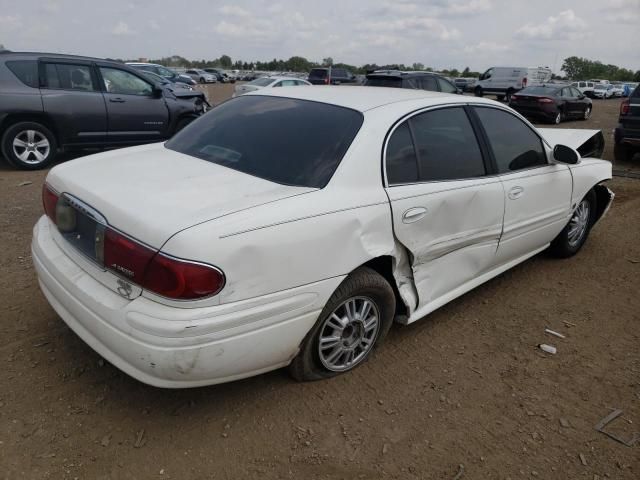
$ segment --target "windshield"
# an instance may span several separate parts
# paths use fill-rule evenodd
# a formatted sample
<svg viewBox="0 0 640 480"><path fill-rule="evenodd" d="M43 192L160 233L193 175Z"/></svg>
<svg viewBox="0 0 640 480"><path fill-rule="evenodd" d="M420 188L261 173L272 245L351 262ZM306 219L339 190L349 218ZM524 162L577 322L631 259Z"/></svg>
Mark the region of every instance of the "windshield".
<svg viewBox="0 0 640 480"><path fill-rule="evenodd" d="M600 90L606 90L608 87L604 85L598 84L600 85L595 85L595 87L593 88Z"/></svg>
<svg viewBox="0 0 640 480"><path fill-rule="evenodd" d="M318 188L322 188L327 184L353 140L363 122L362 114L353 110L323 103L279 97L257 96L241 96L220 105L182 130L165 144L166 148L280 184Z"/></svg>

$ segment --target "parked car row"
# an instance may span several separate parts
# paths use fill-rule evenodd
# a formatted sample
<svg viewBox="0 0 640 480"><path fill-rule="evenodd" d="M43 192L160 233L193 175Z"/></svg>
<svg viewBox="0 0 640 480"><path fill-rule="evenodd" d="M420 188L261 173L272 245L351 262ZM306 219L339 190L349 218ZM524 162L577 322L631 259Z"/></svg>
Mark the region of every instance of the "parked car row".
<svg viewBox="0 0 640 480"><path fill-rule="evenodd" d="M614 132L614 155L616 160L623 160L628 161L632 159L636 153L640 152L640 84L631 93L621 104L619 116L619 123Z"/></svg>
<svg viewBox="0 0 640 480"><path fill-rule="evenodd" d="M567 119L579 119L586 120L590 117L592 110L592 101L576 88L571 86L543 85L524 88L516 94L511 95L509 106L526 117L540 119L558 124Z"/></svg>

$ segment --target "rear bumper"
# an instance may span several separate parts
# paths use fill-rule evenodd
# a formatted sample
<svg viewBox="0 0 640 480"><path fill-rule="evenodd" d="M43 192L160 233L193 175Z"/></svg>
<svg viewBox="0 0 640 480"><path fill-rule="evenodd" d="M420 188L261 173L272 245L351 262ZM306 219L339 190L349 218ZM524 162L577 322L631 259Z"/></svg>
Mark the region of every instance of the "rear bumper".
<svg viewBox="0 0 640 480"><path fill-rule="evenodd" d="M627 127L622 124L618 124L614 131L614 140L616 144L626 144L634 146L640 147L640 128L634 129Z"/></svg>
<svg viewBox="0 0 640 480"><path fill-rule="evenodd" d="M178 308L161 305L141 296L133 300L123 298L98 282L75 263L56 244L50 232L50 222L43 216L34 228L32 247L33 260L41 289L53 308L75 333L104 358L124 372L142 382L156 387L171 388L195 387L231 381L286 366L297 353L300 344L315 322L324 305L344 277L339 277L261 297L213 307L191 308Z"/></svg>

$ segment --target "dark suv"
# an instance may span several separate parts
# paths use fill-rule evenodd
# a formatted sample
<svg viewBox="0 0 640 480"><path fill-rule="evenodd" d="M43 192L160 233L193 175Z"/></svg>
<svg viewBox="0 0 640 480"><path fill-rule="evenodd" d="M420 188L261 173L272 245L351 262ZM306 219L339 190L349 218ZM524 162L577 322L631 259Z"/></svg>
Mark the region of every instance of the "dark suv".
<svg viewBox="0 0 640 480"><path fill-rule="evenodd" d="M307 80L314 85L337 85L347 83L357 83L357 78L354 74L343 68L315 68L310 71Z"/></svg>
<svg viewBox="0 0 640 480"><path fill-rule="evenodd" d="M202 92L171 88L151 81L139 72L122 63L93 58L54 54L0 52L0 146L4 158L14 166L25 169L36 169L44 167L52 161L59 149L107 147L157 142L168 138L206 110L207 104Z"/></svg>
<svg viewBox="0 0 640 480"><path fill-rule="evenodd" d="M640 85L630 94L630 96L621 102L620 108L619 123L614 132L614 155L616 160L631 160L635 153L640 152Z"/></svg>
<svg viewBox="0 0 640 480"><path fill-rule="evenodd" d="M366 77L365 86L417 89L447 93L461 94L462 92L451 82L440 75L429 72L406 72L394 70L378 71L370 73Z"/></svg>

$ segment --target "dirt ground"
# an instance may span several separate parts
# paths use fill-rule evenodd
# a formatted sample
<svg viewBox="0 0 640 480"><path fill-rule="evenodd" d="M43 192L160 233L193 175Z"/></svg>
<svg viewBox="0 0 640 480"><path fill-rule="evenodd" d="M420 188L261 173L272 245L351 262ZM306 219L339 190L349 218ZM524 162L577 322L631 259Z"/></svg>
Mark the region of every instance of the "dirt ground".
<svg viewBox="0 0 640 480"><path fill-rule="evenodd" d="M29 251L32 226L41 213L40 187L47 172L20 172L0 163L0 478L11 479L236 479L240 478L283 479L529 479L640 479L640 443L629 448L594 430L596 423L616 407L625 411L609 428L627 439L640 430L640 180L616 178L609 185L617 194L610 213L593 231L584 249L574 258L559 261L542 254L491 281L410 326L395 328L370 361L350 374L322 382L297 384L282 370L226 385L179 391L162 390L140 384L104 361L68 329L51 308L38 289ZM568 128L603 128L609 143L604 157L611 159L610 133L615 124L618 101L595 101L593 119L562 124ZM231 86L207 87L215 103L231 93ZM535 345L546 342L558 346L557 355L543 354ZM545 326L567 335L562 340L543 333Z"/></svg>

